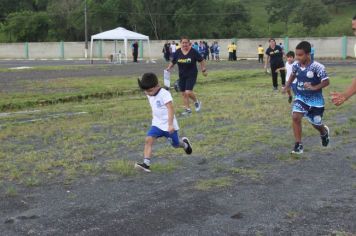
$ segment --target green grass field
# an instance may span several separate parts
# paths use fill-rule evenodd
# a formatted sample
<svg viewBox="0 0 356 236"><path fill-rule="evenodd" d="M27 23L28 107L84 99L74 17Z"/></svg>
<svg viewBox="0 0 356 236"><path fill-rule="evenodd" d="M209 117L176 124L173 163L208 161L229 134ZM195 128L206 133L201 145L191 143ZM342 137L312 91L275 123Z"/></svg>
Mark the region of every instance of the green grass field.
<svg viewBox="0 0 356 236"><path fill-rule="evenodd" d="M147 98L137 88L136 78L112 77L100 78L73 78L25 84L26 92L0 94L1 105L11 103L30 112L22 113L17 110L8 110L0 116L0 185L9 196L16 195L16 186L32 187L54 182L68 185L82 176L109 176L109 178L127 178L138 174L133 168L133 163L141 159L145 135L150 125L151 113ZM195 90L203 103L202 113L194 113L190 118L183 118L178 115L182 110L181 96L172 90L176 112L181 130L180 134L191 138L195 150L191 157L185 157L181 151L173 150L164 140L160 140L155 146L154 152L157 162L153 169L156 173L165 174L181 168L180 161L186 158L202 157L208 159L212 159L235 155L246 152L259 155L267 148L275 149L276 160L293 161L288 154L293 143L293 138L290 126L290 106L285 95L272 92L270 77L257 70L246 71L212 71L207 78L200 77ZM346 87L355 73L355 69L331 68L331 87L325 90L327 101L325 120L332 128L332 136L346 135L350 128L356 128L356 121L353 117L340 119L347 116L355 100L351 101L339 108L330 104L328 94L333 90L341 90ZM248 169L230 168L222 165L214 167L214 171L226 171L231 175L239 175L258 180L263 176L252 168ZM209 189L215 184L219 186L229 186L230 178L197 183L196 189ZM76 100L61 101L54 105L39 106L35 101L42 100L60 99L69 97L84 96L80 103ZM305 122L304 137L317 136L316 132ZM97 94L105 94L109 92L116 94L110 97L90 96ZM351 139L344 139L344 143L355 142L355 135Z"/></svg>

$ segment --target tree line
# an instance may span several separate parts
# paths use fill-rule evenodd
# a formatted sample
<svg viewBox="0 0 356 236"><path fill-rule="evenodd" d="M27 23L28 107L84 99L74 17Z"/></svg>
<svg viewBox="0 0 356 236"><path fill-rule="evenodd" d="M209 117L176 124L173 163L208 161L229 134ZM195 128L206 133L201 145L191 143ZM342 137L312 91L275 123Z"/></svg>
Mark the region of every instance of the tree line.
<svg viewBox="0 0 356 236"><path fill-rule="evenodd" d="M257 13L247 7L248 1L198 0L93 0L0 0L0 41L5 42L23 42L60 41L83 41L85 37L84 12L86 3L87 8L88 29L89 35L115 28L119 26L148 35L153 39L175 39L182 35L194 38L231 38L254 37L276 37L284 35L295 36L312 35L314 30L330 21L330 11L336 12L345 5L350 4L354 0L276 0L262 1L268 15L266 21L269 28L268 35L260 28L267 26L254 25L251 21L252 15ZM273 27L281 22L284 26L282 31L274 31Z"/></svg>

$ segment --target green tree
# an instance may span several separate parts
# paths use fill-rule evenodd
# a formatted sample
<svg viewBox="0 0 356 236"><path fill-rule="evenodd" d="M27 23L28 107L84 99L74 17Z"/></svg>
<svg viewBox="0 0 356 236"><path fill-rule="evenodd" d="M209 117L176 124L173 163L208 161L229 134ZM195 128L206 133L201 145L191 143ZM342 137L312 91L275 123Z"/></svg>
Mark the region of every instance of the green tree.
<svg viewBox="0 0 356 236"><path fill-rule="evenodd" d="M9 41L43 41L47 40L48 31L50 22L48 14L45 12L40 12L25 11L21 12L10 13L7 17L6 22L1 29L9 36Z"/></svg>
<svg viewBox="0 0 356 236"><path fill-rule="evenodd" d="M269 4L265 7L269 17L268 19L268 23L272 23L283 22L284 24L284 30L286 34L288 31L288 26L291 21L293 13L297 5L299 5L300 1L301 0L280 0L278 1L274 0L270 0Z"/></svg>
<svg viewBox="0 0 356 236"><path fill-rule="evenodd" d="M319 0L312 1L306 0L304 0L300 5L296 11L298 14L296 15L295 22L300 23L302 23L305 28L306 28L309 35L312 31L321 25L326 24L330 21L330 18L328 10L326 6Z"/></svg>

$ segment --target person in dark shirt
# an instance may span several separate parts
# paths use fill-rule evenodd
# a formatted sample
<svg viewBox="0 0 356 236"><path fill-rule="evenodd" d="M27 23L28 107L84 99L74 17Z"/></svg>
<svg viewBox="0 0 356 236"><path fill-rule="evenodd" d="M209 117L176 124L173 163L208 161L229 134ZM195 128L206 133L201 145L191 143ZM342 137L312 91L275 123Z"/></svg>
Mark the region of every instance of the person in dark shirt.
<svg viewBox="0 0 356 236"><path fill-rule="evenodd" d="M135 41L132 46L133 61L134 62L139 62L137 61L138 53L138 48L139 46L137 41Z"/></svg>
<svg viewBox="0 0 356 236"><path fill-rule="evenodd" d="M198 113L201 108L201 103L196 97L193 91L194 86L196 82L198 73L197 65L196 62L200 63L201 70L204 76L207 76L204 58L194 49L192 48L190 40L186 37L181 37L181 48L177 50L171 62L166 70L171 71L175 64L178 64L179 76L179 87L182 94L185 110L182 114L184 115L188 115L192 113L189 103L190 99L194 101L195 109Z"/></svg>
<svg viewBox="0 0 356 236"><path fill-rule="evenodd" d="M168 42L166 42L163 47L162 53L164 54L164 57L167 62L169 61L170 55L170 43Z"/></svg>
<svg viewBox="0 0 356 236"><path fill-rule="evenodd" d="M278 72L276 71L278 68L282 68L286 65L284 65L283 56L284 55L283 50L280 46L276 45L276 41L274 39L270 39L269 42L270 46L269 47L266 51L267 59L265 63L265 67L263 68L267 69L267 65L269 61L270 62L271 72L272 77L273 87L274 90L278 90ZM285 86L285 79L286 75L284 70L280 70L280 73L282 81L282 88L286 87Z"/></svg>

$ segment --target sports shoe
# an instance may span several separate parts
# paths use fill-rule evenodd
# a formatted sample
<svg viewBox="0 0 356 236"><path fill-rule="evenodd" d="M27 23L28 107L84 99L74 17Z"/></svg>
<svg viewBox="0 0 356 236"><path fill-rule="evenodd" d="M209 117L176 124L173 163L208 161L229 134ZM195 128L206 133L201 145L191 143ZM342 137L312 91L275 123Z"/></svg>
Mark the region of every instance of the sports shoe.
<svg viewBox="0 0 356 236"><path fill-rule="evenodd" d="M185 111L181 113L183 116L186 116L191 114L192 113L191 109L185 109Z"/></svg>
<svg viewBox="0 0 356 236"><path fill-rule="evenodd" d="M292 96L289 96L288 101L288 103L291 103L293 98Z"/></svg>
<svg viewBox="0 0 356 236"><path fill-rule="evenodd" d="M303 152L303 145L300 143L295 143L295 147L294 148L291 152L291 154L302 154Z"/></svg>
<svg viewBox="0 0 356 236"><path fill-rule="evenodd" d="M195 111L198 112L201 110L201 103L198 99L194 104L195 106Z"/></svg>
<svg viewBox="0 0 356 236"><path fill-rule="evenodd" d="M328 146L329 142L329 128L325 125L324 124L325 130L326 128L327 133L323 135L321 135L322 145L323 146L325 147Z"/></svg>
<svg viewBox="0 0 356 236"><path fill-rule="evenodd" d="M273 91L276 92L278 91L278 87L273 87Z"/></svg>
<svg viewBox="0 0 356 236"><path fill-rule="evenodd" d="M144 163L135 163L135 167L136 169L140 169L146 172L151 172L150 168L151 167L147 165Z"/></svg>
<svg viewBox="0 0 356 236"><path fill-rule="evenodd" d="M190 155L192 153L192 149L191 144L188 138L187 137L183 137L182 140L182 141L188 145L185 149L184 147L184 149L186 153L186 154Z"/></svg>

